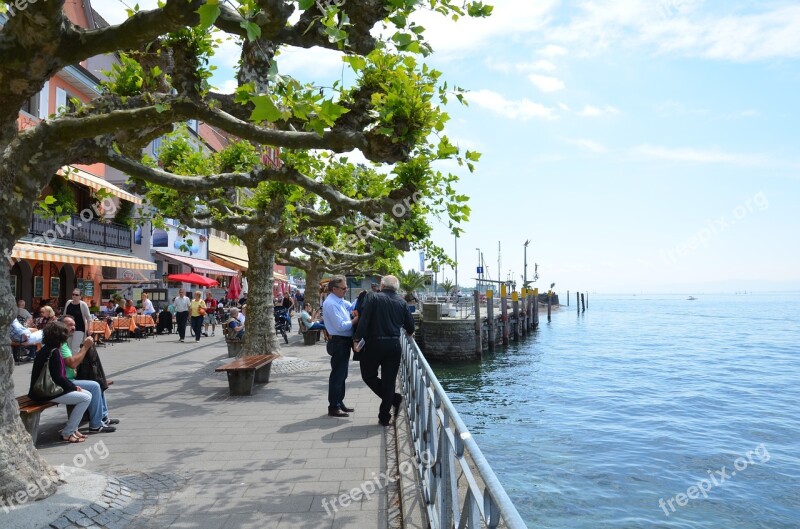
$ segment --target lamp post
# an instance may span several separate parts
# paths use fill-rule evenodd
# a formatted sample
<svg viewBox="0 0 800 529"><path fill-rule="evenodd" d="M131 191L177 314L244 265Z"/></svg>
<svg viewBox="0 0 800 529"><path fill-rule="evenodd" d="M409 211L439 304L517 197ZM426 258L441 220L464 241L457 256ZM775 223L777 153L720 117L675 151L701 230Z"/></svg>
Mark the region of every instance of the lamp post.
<svg viewBox="0 0 800 529"><path fill-rule="evenodd" d="M455 288L457 292L458 290L458 263L457 244L458 236L456 232L454 232L455 252L454 262L455 262L454 268L455 282Z"/></svg>
<svg viewBox="0 0 800 529"><path fill-rule="evenodd" d="M530 242L529 238L528 240L526 240L523 246L524 246L524 265L523 284L523 288L528 288L527 273L527 249Z"/></svg>

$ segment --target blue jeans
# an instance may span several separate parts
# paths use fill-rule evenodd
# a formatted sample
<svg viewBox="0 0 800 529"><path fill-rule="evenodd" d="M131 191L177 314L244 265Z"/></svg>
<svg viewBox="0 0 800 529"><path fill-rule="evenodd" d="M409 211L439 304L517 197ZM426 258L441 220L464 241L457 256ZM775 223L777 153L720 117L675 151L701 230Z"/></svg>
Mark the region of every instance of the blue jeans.
<svg viewBox="0 0 800 529"><path fill-rule="evenodd" d="M67 405L74 405L75 407L69 416L67 424L61 432L64 437L69 437L77 431L83 416L91 402L92 398L89 392L85 391L73 391L52 399L52 402Z"/></svg>
<svg viewBox="0 0 800 529"><path fill-rule="evenodd" d="M318 330L325 329L325 325L323 323L319 322L315 322L308 326L308 330Z"/></svg>
<svg viewBox="0 0 800 529"><path fill-rule="evenodd" d="M91 396L91 401L88 408L91 428L97 428L103 425L101 420L108 415L108 411L104 395L98 383L94 381L86 380L73 380L72 382L76 385L87 391Z"/></svg>
<svg viewBox="0 0 800 529"><path fill-rule="evenodd" d="M204 317L200 315L196 316L191 316L191 327L193 332L195 336L196 341L200 341L200 337L202 333L203 321Z"/></svg>
<svg viewBox="0 0 800 529"><path fill-rule="evenodd" d="M328 396L329 404L329 408L334 408L338 409L345 404L343 402L345 395L345 382L348 375L348 368L352 343L352 337L332 336L327 343L327 351L331 358L331 373L329 379L329 392Z"/></svg>

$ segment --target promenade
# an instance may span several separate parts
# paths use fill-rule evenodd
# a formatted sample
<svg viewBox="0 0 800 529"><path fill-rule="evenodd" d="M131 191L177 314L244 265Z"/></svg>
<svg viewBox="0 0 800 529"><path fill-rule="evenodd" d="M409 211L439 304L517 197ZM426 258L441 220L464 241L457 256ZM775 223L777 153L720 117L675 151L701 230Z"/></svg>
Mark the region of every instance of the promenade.
<svg viewBox="0 0 800 529"><path fill-rule="evenodd" d="M57 431L67 419L62 405L42 412L38 450L50 464L77 467L62 494L0 514L0 525L5 529L39 529L43 527L175 528L383 528L387 526L387 487L376 477L387 471L387 445L393 448L394 430L377 424L378 400L360 379L358 364L351 361L346 403L357 410L347 418L327 417L327 384L330 364L323 342L307 347L294 331L288 345L281 345L282 358L274 363L269 384L257 386L252 397L229 397L226 377L213 369L228 360L225 342L221 335L179 343L176 335L157 336L98 348L107 373L115 384L106 392L111 416L122 420L114 433L94 434L83 444L60 443ZM14 380L17 396L28 392L31 363L15 366ZM356 487L370 494L349 494Z"/></svg>

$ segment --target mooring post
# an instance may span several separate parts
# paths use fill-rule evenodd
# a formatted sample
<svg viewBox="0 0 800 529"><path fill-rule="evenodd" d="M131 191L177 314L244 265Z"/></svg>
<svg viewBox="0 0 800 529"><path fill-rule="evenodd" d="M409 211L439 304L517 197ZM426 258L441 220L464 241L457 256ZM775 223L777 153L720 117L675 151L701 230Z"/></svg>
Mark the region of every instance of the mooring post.
<svg viewBox="0 0 800 529"><path fill-rule="evenodd" d="M547 300L547 317L549 323L551 320L551 306L552 292L548 291Z"/></svg>
<svg viewBox="0 0 800 529"><path fill-rule="evenodd" d="M581 306L582 308L581 312L585 312L584 294L582 294L580 295L581 299Z"/></svg>
<svg viewBox="0 0 800 529"><path fill-rule="evenodd" d="M576 303L577 311L580 312L580 293L576 292Z"/></svg>
<svg viewBox="0 0 800 529"><path fill-rule="evenodd" d="M493 290L487 290L486 294L487 298L487 333L488 331L487 339L489 352L495 352L495 329L494 322L493 299Z"/></svg>
<svg viewBox="0 0 800 529"><path fill-rule="evenodd" d="M519 307L518 294L515 290L512 293L512 311L514 320L513 329L513 338L515 341L519 341Z"/></svg>
<svg viewBox="0 0 800 529"><path fill-rule="evenodd" d="M481 328L480 305L480 292L477 290L475 290L473 295L474 299L475 327L475 334L476 338L475 345L475 349L478 359L481 360L482 358L482 349Z"/></svg>
<svg viewBox="0 0 800 529"><path fill-rule="evenodd" d="M538 313L539 305L538 297L539 295L538 288L534 289L533 304L534 308L533 312L534 316L534 328L538 328L539 324L539 311Z"/></svg>
<svg viewBox="0 0 800 529"><path fill-rule="evenodd" d="M586 294L586 306L588 309L589 304L589 300L588 291Z"/></svg>
<svg viewBox="0 0 800 529"><path fill-rule="evenodd" d="M570 295L568 289L567 291L567 306L569 306L570 299Z"/></svg>
<svg viewBox="0 0 800 529"><path fill-rule="evenodd" d="M519 313L519 318L517 321L517 325L519 329L519 333L521 337L525 337L527 333L526 314L526 296L527 292L524 286L521 290L521 295L519 299L520 312Z"/></svg>
<svg viewBox="0 0 800 529"><path fill-rule="evenodd" d="M502 344L507 347L509 343L509 320L508 316L507 293L507 288L505 284L501 284L500 290L501 294L501 317L503 324Z"/></svg>

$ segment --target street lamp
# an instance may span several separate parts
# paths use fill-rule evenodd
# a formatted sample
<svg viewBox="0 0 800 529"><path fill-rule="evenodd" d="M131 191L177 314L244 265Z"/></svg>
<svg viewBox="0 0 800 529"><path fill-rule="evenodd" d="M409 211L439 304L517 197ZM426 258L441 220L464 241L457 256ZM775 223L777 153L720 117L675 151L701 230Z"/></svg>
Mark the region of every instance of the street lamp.
<svg viewBox="0 0 800 529"><path fill-rule="evenodd" d="M458 264L457 243L458 237L457 232L454 231L455 246L454 269L455 281L455 285L456 293L458 290Z"/></svg>
<svg viewBox="0 0 800 529"><path fill-rule="evenodd" d="M530 242L529 238L528 240L526 240L523 246L524 246L524 267L523 284L523 288L528 288L527 273L527 249Z"/></svg>

